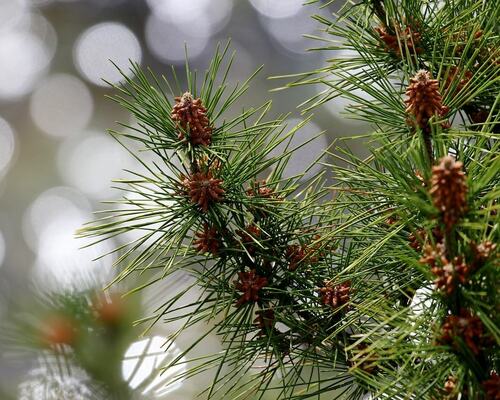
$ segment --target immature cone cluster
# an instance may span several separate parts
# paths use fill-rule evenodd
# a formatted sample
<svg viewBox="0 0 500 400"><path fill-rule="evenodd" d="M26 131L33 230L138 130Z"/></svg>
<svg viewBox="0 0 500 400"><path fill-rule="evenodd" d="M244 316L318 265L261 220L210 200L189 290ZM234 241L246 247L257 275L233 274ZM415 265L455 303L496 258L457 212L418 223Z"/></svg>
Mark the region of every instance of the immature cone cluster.
<svg viewBox="0 0 500 400"><path fill-rule="evenodd" d="M469 311L462 309L459 315L450 315L446 317L441 329L441 336L439 340L440 343L451 345L456 348L458 343L456 338L460 338L475 355L479 354L481 350L480 347L484 340L483 334L484 328L481 320L477 317L472 315Z"/></svg>
<svg viewBox="0 0 500 400"><path fill-rule="evenodd" d="M268 187L266 182L267 181L264 180L260 181L255 181L250 188L248 188L246 192L248 196L255 197L266 198L270 198L274 196L275 194L272 188Z"/></svg>
<svg viewBox="0 0 500 400"><path fill-rule="evenodd" d="M483 387L486 393L486 399L489 400L500 400L500 377L496 372L492 372L490 375L489 379L488 379L482 383Z"/></svg>
<svg viewBox="0 0 500 400"><path fill-rule="evenodd" d="M285 257L289 263L289 270L294 271L302 264L314 264L318 262L320 257L324 255L319 252L320 245L318 244L310 246L302 244L293 244L288 246L285 253ZM319 239L319 237L315 237L315 239Z"/></svg>
<svg viewBox="0 0 500 400"><path fill-rule="evenodd" d="M259 301L259 291L268 284L267 278L257 275L255 270L251 270L248 272L238 272L238 280L234 281L236 291L242 292L241 296L235 305L238 307L246 303Z"/></svg>
<svg viewBox="0 0 500 400"><path fill-rule="evenodd" d="M271 309L265 309L263 310L258 310L256 313L256 317L254 321L254 322L261 330L260 334L265 334L265 332L273 328L275 320L275 315L273 310Z"/></svg>
<svg viewBox="0 0 500 400"><path fill-rule="evenodd" d="M41 331L41 338L44 343L50 346L57 345L72 345L76 339L77 331L75 323L68 317L61 315L53 315L46 321L45 321Z"/></svg>
<svg viewBox="0 0 500 400"><path fill-rule="evenodd" d="M197 252L204 253L210 253L215 256L218 254L219 249L220 245L219 234L216 228L212 227L205 223L202 231L196 232L195 235L197 239L193 241L193 245Z"/></svg>
<svg viewBox="0 0 500 400"><path fill-rule="evenodd" d="M461 78L461 70L455 66L451 66L448 72L445 84L446 91L452 86L455 86L453 92L456 93L460 92L464 87L471 79L473 75L469 70L466 70Z"/></svg>
<svg viewBox="0 0 500 400"><path fill-rule="evenodd" d="M455 225L466 210L467 206L467 187L465 174L462 169L463 165L462 162L456 161L452 156L446 156L441 159L440 164L432 167L432 176L430 194L433 200L435 206L441 213L442 221L448 231Z"/></svg>
<svg viewBox="0 0 500 400"><path fill-rule="evenodd" d="M429 244L424 247L423 255L420 260L421 263L429 265L433 274L436 276L435 283L437 289L441 290L449 296L453 293L459 283L465 284L467 281L472 270L471 266L465 263L462 256L454 257L453 261L448 260L445 254L445 249L443 243L438 243L435 247Z"/></svg>
<svg viewBox="0 0 500 400"><path fill-rule="evenodd" d="M335 309L349 302L350 298L351 288L351 283L352 282L348 281L338 285L332 286L328 284L319 290L322 304L329 306Z"/></svg>
<svg viewBox="0 0 500 400"><path fill-rule="evenodd" d="M456 391L456 387L457 381L456 377L452 376L449 376L444 385L444 390L446 393L450 395L455 393Z"/></svg>
<svg viewBox="0 0 500 400"><path fill-rule="evenodd" d="M407 98L405 101L407 113L413 115L418 126L425 131L429 131L429 127L428 123L430 118L436 115L442 117L448 112L448 108L442 104L442 97L439 91L439 82L435 79L431 79L430 72L420 69L414 77L410 79L410 84L406 91Z"/></svg>
<svg viewBox="0 0 500 400"><path fill-rule="evenodd" d="M175 121L182 130L178 133L179 140L185 140L184 132L188 132L189 140L192 145L196 145L209 146L211 143L213 128L210 126L210 122L206 114L207 112L206 108L204 107L200 98L194 99L191 93L187 92L179 97L175 97L175 104L172 108L171 115L172 120Z"/></svg>
<svg viewBox="0 0 500 400"><path fill-rule="evenodd" d="M220 202L223 200L225 192L222 186L222 179L215 179L210 171L208 172L200 172L194 173L183 179L182 183L193 204L197 204L201 208L203 212L207 212L209 207L213 203Z"/></svg>
<svg viewBox="0 0 500 400"><path fill-rule="evenodd" d="M497 245L490 241L486 241L479 244L472 244L472 249L474 254L475 262L478 264L482 264L488 260L492 256L496 249Z"/></svg>
<svg viewBox="0 0 500 400"><path fill-rule="evenodd" d="M395 53L398 57L401 56L401 50L406 53L406 47L410 54L420 54L424 51L419 45L421 41L421 37L420 33L413 30L408 26L403 30L398 25L396 28L398 34L393 34L389 32L386 26L380 26L375 28L375 29L384 45L387 50Z"/></svg>

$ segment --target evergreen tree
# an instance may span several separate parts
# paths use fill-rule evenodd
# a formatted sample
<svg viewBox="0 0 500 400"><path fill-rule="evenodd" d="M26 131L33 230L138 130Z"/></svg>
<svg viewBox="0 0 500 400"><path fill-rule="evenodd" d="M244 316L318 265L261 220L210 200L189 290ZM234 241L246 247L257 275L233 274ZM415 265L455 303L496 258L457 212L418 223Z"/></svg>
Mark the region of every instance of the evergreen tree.
<svg viewBox="0 0 500 400"><path fill-rule="evenodd" d="M118 281L139 273L150 279L137 290L167 279L180 269L194 276L203 293L196 301L189 300L193 285L166 299L156 313L141 319L145 324L181 322L182 327L172 338L201 321L208 321L206 332L166 368L178 363L211 332L219 334L225 351L207 356L178 379L214 369L214 383L203 394L216 398L324 398L447 399L499 399L498 247L500 162L498 137L500 97L499 2L471 0L420 1L414 0L368 0L345 3L332 21L318 16L327 36L320 51L345 50L353 56L332 59L325 68L295 76L287 86L322 84L327 89L305 103L307 111L341 95L351 102L347 116L369 122L374 132L358 137L371 151L364 159L351 152L346 143L324 151L333 161L334 186L328 187L322 174L305 181L302 176L284 176L285 167L295 149L290 146L280 156L270 156L274 148L289 141L298 127L285 127L284 117L268 121L269 102L229 118L231 108L245 91L251 79L233 88L226 83L232 61L227 46L217 51L201 82L187 63L184 87L175 76L160 78L132 64L133 77L117 87L113 99L131 112L139 124L125 132L110 132L146 168L146 173L131 172L130 179L118 182L125 196L80 233L99 241L131 231L143 234L120 249ZM137 144L156 159L147 163Z"/></svg>

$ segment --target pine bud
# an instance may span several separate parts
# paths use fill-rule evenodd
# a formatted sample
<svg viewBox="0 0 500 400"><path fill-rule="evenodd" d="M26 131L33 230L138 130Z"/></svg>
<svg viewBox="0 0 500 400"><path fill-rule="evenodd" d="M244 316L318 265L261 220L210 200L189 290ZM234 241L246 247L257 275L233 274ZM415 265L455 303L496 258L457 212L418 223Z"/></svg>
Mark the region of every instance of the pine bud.
<svg viewBox="0 0 500 400"><path fill-rule="evenodd" d="M202 231L196 232L195 235L197 239L193 241L193 245L197 252L202 253L210 253L215 257L218 253L220 245L219 235L217 230L215 227L211 227L205 223Z"/></svg>
<svg viewBox="0 0 500 400"><path fill-rule="evenodd" d="M193 204L197 204L202 210L203 212L207 212L210 204L223 201L225 192L221 185L223 181L220 179L214 179L210 171L208 172L198 172L190 175L182 180L182 185Z"/></svg>
<svg viewBox="0 0 500 400"><path fill-rule="evenodd" d="M401 50L405 53L407 48L410 54L420 54L424 51L419 45L421 41L421 34L408 26L403 30L399 25L395 27L397 34L393 34L389 32L386 26L380 26L375 28L375 30L378 34L386 50L393 53L399 57L401 56Z"/></svg>
<svg viewBox="0 0 500 400"><path fill-rule="evenodd" d="M407 99L405 100L406 108L406 112L414 117L417 125L422 129L428 131L429 129L428 123L430 118L436 115L442 117L448 112L448 108L442 104L442 97L439 91L439 82L435 79L431 79L431 76L429 72L421 69L414 77L410 79L410 84L406 91Z"/></svg>
<svg viewBox="0 0 500 400"><path fill-rule="evenodd" d="M488 379L482 383L484 390L486 393L486 400L500 400L500 377L496 372L492 372L490 375L489 379Z"/></svg>
<svg viewBox="0 0 500 400"><path fill-rule="evenodd" d="M446 156L441 159L440 164L432 168L432 176L430 194L433 200L434 205L441 212L442 220L448 231L457 223L459 219L465 212L467 208L467 202L466 198L467 192L466 177L462 169L463 163L455 161L452 156Z"/></svg>
<svg viewBox="0 0 500 400"><path fill-rule="evenodd" d="M190 92L186 92L180 97L175 97L176 104L172 107L171 116L172 120L176 122L181 129L178 134L178 138L184 142L185 138L184 134L187 133L189 141L192 145L210 146L211 142L213 128L210 126L210 122L206 114L207 110L203 105L201 99L194 99Z"/></svg>
<svg viewBox="0 0 500 400"><path fill-rule="evenodd" d="M481 350L480 346L484 343L483 326L481 320L477 317L472 315L468 310L462 309L459 315L450 315L446 317L441 329L441 336L438 341L443 344L447 344L452 346L458 350L458 345L457 338L459 337L475 355L479 354Z"/></svg>
<svg viewBox="0 0 500 400"><path fill-rule="evenodd" d="M248 272L239 272L238 275L239 280L234 281L235 289L243 293L235 305L238 307L246 303L259 301L259 291L268 284L267 278L257 275L255 270L251 270Z"/></svg>
<svg viewBox="0 0 500 400"><path fill-rule="evenodd" d="M329 283L319 290L321 298L321 301L324 305L332 307L334 310L348 303L350 299L351 287L351 283L352 282L348 281L341 284L333 286Z"/></svg>

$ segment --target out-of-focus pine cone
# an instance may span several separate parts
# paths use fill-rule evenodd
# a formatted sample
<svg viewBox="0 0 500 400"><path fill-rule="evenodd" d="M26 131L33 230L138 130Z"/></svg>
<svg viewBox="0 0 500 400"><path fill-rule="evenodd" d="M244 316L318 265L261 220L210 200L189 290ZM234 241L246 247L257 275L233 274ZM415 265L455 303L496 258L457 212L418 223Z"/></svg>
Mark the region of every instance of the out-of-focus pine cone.
<svg viewBox="0 0 500 400"><path fill-rule="evenodd" d="M495 252L497 245L490 241L486 241L479 244L472 243L472 248L474 256L476 263L481 264L485 263Z"/></svg>
<svg viewBox="0 0 500 400"><path fill-rule="evenodd" d="M430 72L423 70L419 70L414 77L410 79L410 83L406 91L407 99L405 100L406 108L406 112L414 117L417 125L422 129L428 131L429 127L428 123L430 118L436 115L442 117L449 111L448 107L444 106L442 102L442 97L439 91L439 82L435 79L431 79Z"/></svg>
<svg viewBox="0 0 500 400"><path fill-rule="evenodd" d="M288 267L290 271L295 271L298 267L305 259L307 255L306 246L297 244L289 245L286 251L285 256L289 263Z"/></svg>
<svg viewBox="0 0 500 400"><path fill-rule="evenodd" d="M438 341L443 344L447 344L452 346L456 349L458 349L458 343L457 338L460 338L476 356L480 353L482 344L485 342L483 333L484 329L482 322L478 317L472 315L468 310L462 309L459 315L451 315L447 316L441 328L441 336Z"/></svg>
<svg viewBox="0 0 500 400"><path fill-rule="evenodd" d="M238 272L238 280L234 281L236 291L242 292L241 297L237 300L236 306L238 307L246 303L259 301L259 291L268 284L267 278L257 275L255 270L252 270L248 272Z"/></svg>
<svg viewBox="0 0 500 400"><path fill-rule="evenodd" d="M193 145L209 146L211 143L213 129L207 116L207 111L200 98L194 99L191 93L187 92L179 97L175 97L175 103L172 108L171 115L172 120L176 122L178 127L182 129L178 133L179 140L185 140L185 134L187 131L189 142Z"/></svg>
<svg viewBox="0 0 500 400"><path fill-rule="evenodd" d="M492 372L490 375L489 379L483 382L483 387L486 393L486 399L489 400L500 400L500 377L496 372Z"/></svg>
<svg viewBox="0 0 500 400"><path fill-rule="evenodd" d="M200 172L194 173L183 179L182 184L186 191L192 203L197 205L201 208L203 212L207 212L210 204L223 201L225 192L222 186L222 179L215 179L210 171L208 172Z"/></svg>
<svg viewBox="0 0 500 400"><path fill-rule="evenodd" d="M202 231L196 232L195 235L197 239L193 241L193 245L197 252L204 253L210 253L215 256L217 255L220 247L219 233L215 227L211 227L205 223Z"/></svg>
<svg viewBox="0 0 500 400"><path fill-rule="evenodd" d="M413 29L409 26L406 26L403 30L399 25L395 28L397 32L395 35L389 32L386 26L379 26L374 29L378 34L386 50L395 53L399 58L401 55L401 50L405 53L407 48L410 54L420 54L424 51L420 46L421 38L421 34Z"/></svg>
<svg viewBox="0 0 500 400"><path fill-rule="evenodd" d="M460 92L471 79L473 75L471 71L467 70L462 74L460 69L455 66L451 66L449 69L445 84L445 91L447 91L453 86L455 86L452 93L456 94Z"/></svg>
<svg viewBox="0 0 500 400"><path fill-rule="evenodd" d="M264 335L266 331L271 330L274 326L275 321L275 317L274 310L272 309L265 309L261 310L256 311L256 319L255 317L254 323L259 327L261 331L259 332Z"/></svg>
<svg viewBox="0 0 500 400"><path fill-rule="evenodd" d="M459 219L465 212L467 208L467 187L465 174L462 169L463 164L450 156L445 156L440 161L439 165L433 166L432 171L432 176L430 194L436 207L441 212L442 220L448 231L457 223Z"/></svg>
<svg viewBox="0 0 500 400"><path fill-rule="evenodd" d="M351 289L351 282L347 281L338 285L332 286L331 284L327 283L324 287L319 289L322 304L329 306L334 309L338 308L348 303L350 299Z"/></svg>

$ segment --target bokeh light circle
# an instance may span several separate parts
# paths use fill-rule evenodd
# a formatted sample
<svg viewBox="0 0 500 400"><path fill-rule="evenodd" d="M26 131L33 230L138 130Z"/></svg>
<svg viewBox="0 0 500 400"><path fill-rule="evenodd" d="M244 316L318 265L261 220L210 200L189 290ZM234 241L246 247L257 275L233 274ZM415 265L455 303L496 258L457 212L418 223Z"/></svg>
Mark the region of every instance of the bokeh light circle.
<svg viewBox="0 0 500 400"><path fill-rule="evenodd" d="M148 17L146 24L145 31L146 40L148 47L155 56L160 60L175 64L183 64L185 60L185 49L187 45L189 58L192 60L195 59L201 55L209 43L209 36L201 36L188 31L183 31L176 25L168 21L163 20L153 14Z"/></svg>
<svg viewBox="0 0 500 400"><path fill-rule="evenodd" d="M0 117L0 178L6 173L12 161L15 151L15 145L16 143L14 131L6 120Z"/></svg>
<svg viewBox="0 0 500 400"><path fill-rule="evenodd" d="M131 155L110 136L96 132L85 132L85 134L70 138L65 142L61 146L58 153L58 167L63 179L66 184L75 187L87 195L98 200L108 199L115 193L111 187L113 179L123 178L125 174L122 170L132 168L135 164Z"/></svg>
<svg viewBox="0 0 500 400"><path fill-rule="evenodd" d="M139 41L136 36L129 28L122 24L113 22L105 22L93 26L84 31L77 40L74 50L74 63L83 76L92 83L102 86L107 86L103 79L115 84L121 82L124 78L112 63L113 62L125 73L129 73L129 60L140 63L142 59L142 50Z"/></svg>
<svg viewBox="0 0 500 400"><path fill-rule="evenodd" d="M272 18L284 18L289 17L299 12L304 2L303 0L250 0L250 2L255 9L260 13L265 16Z"/></svg>
<svg viewBox="0 0 500 400"><path fill-rule="evenodd" d="M25 31L18 31L14 30L0 33L0 99L14 100L29 93L48 65L51 58L51 54L44 42L38 37L32 33Z"/></svg>
<svg viewBox="0 0 500 400"><path fill-rule="evenodd" d="M122 375L124 380L129 384L130 388L142 394L157 398L161 398L181 387L182 383L182 379L173 381L176 376L186 371L186 359L182 357L179 364L162 371L161 367L166 365L180 355L181 351L175 344L164 337L158 336L153 336L136 341L131 344L125 353L122 365Z"/></svg>
<svg viewBox="0 0 500 400"><path fill-rule="evenodd" d="M36 90L31 97L30 108L31 115L34 121L39 128L50 136L61 137L69 136L79 132L86 127L92 117L93 109L93 99L89 90L85 84L78 78L67 74L56 74L47 78Z"/></svg>
<svg viewBox="0 0 500 400"><path fill-rule="evenodd" d="M63 187L56 187L47 190L38 196L26 211L23 220L23 233L26 241L36 254L36 258L33 270L33 278L35 282L42 290L65 291L71 290L78 291L94 287L100 287L109 281L112 275L111 266L115 257L111 256L94 261L98 257L108 253L116 247L113 240L100 243L90 247L84 247L90 241L75 238L76 231L89 221L94 219L87 199L74 189Z"/></svg>

